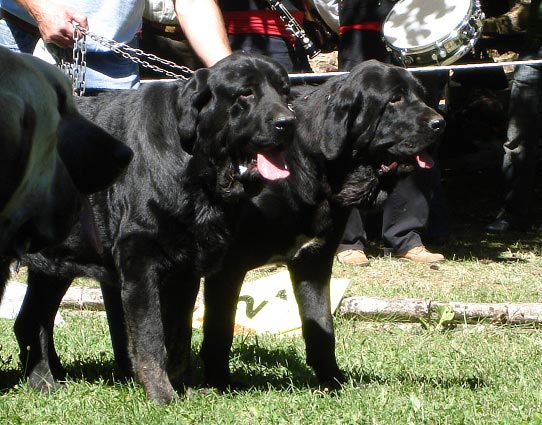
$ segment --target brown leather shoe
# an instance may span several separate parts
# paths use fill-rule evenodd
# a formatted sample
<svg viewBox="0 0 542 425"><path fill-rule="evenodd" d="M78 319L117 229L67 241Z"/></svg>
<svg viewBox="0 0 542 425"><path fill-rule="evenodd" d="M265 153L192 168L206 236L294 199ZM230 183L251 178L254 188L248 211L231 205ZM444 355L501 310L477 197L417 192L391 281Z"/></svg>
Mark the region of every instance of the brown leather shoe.
<svg viewBox="0 0 542 425"><path fill-rule="evenodd" d="M403 260L410 261L418 263L436 263L444 261L445 259L443 255L438 253L432 253L425 248L422 244L421 246L415 247L406 252L398 254L395 254L395 257Z"/></svg>
<svg viewBox="0 0 542 425"><path fill-rule="evenodd" d="M345 250L340 252L336 255L337 261L343 264L355 265L363 267L371 265L369 261L363 250L355 249Z"/></svg>

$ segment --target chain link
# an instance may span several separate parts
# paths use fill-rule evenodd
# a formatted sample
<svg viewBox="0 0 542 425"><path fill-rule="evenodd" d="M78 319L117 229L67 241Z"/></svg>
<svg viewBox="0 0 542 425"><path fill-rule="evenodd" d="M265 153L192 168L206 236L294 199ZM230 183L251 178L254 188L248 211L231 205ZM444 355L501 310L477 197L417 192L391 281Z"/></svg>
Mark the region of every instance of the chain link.
<svg viewBox="0 0 542 425"><path fill-rule="evenodd" d="M153 54L146 53L140 49L131 47L127 44L108 39L92 32L82 27L78 24L74 22L74 35L76 31L81 34L84 41L87 36L98 43L121 55L121 56L144 67L173 78L178 79L186 80L190 78L195 71L185 66L181 66L171 61L163 59ZM173 72L152 64L148 61L156 62L179 71L180 73ZM86 50L86 42L85 44L85 52Z"/></svg>
<svg viewBox="0 0 542 425"><path fill-rule="evenodd" d="M176 79L186 80L191 77L194 71L187 67L178 65L171 61L163 59L153 54L146 53L140 49L132 47L126 44L114 41L98 35L80 26L77 22L73 22L73 37L74 43L71 58L68 51L61 49L53 49L52 53L55 58L60 69L71 81L74 95L82 96L85 92L86 86L86 72L87 64L86 60L87 46L87 36L98 43L108 48L114 52L133 62L157 72ZM179 71L181 73L176 73L150 63L149 60Z"/></svg>
<svg viewBox="0 0 542 425"><path fill-rule="evenodd" d="M84 94L86 86L86 55L87 51L86 36L85 34L77 30L77 25L74 23L73 36L74 41L73 52L73 62L72 67L73 73L71 77L73 90L74 94L81 96Z"/></svg>
<svg viewBox="0 0 542 425"><path fill-rule="evenodd" d="M54 45L50 44L47 48L54 58L57 63L58 68L69 78L72 84L72 90L74 95L82 96L85 91L86 59L86 42L85 35L77 32L74 25L73 37L74 43L72 51L66 49L62 49Z"/></svg>

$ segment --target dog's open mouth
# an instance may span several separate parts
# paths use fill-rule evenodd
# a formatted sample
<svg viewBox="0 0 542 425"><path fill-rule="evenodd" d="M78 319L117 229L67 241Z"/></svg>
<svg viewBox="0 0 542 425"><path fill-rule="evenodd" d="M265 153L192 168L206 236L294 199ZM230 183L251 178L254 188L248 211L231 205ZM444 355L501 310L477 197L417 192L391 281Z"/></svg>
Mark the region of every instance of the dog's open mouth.
<svg viewBox="0 0 542 425"><path fill-rule="evenodd" d="M434 161L431 155L428 151L425 150L406 160L396 161L386 164L385 163L381 164L378 171L379 175L389 174L387 173L395 172L412 171L414 166L416 166L422 169L431 169L434 165Z"/></svg>
<svg viewBox="0 0 542 425"><path fill-rule="evenodd" d="M290 173L285 162L283 152L261 152L256 154L256 159L253 159L248 166L239 165L239 170L240 174L258 172L264 179L271 180L276 180L288 177Z"/></svg>

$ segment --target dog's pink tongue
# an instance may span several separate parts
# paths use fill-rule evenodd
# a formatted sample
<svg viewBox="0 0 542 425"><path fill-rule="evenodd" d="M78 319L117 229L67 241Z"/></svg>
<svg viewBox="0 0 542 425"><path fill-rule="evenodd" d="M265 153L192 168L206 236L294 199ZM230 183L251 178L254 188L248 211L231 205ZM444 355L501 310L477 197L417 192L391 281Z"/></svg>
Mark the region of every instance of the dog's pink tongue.
<svg viewBox="0 0 542 425"><path fill-rule="evenodd" d="M263 154L257 153L257 168L261 175L265 178L269 180L275 180L285 178L289 176L290 172L288 171L285 163L282 154L266 154L267 156Z"/></svg>
<svg viewBox="0 0 542 425"><path fill-rule="evenodd" d="M427 169L431 169L434 165L434 161L432 157L425 151L424 151L417 155L416 156L416 160L420 168Z"/></svg>
<svg viewBox="0 0 542 425"><path fill-rule="evenodd" d="M88 241L96 252L96 253L101 254L103 253L103 247L101 239L98 233L97 227L94 218L93 212L90 205L88 198L84 196L81 197L83 207L79 217L82 225L84 235L85 235Z"/></svg>

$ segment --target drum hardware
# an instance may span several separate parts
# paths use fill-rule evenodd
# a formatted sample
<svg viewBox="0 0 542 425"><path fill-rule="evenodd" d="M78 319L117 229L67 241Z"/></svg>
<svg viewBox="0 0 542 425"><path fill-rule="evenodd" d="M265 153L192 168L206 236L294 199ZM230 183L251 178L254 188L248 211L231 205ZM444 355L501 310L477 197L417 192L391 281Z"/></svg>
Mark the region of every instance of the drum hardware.
<svg viewBox="0 0 542 425"><path fill-rule="evenodd" d="M391 54L395 61L404 66L448 65L456 61L471 50L481 35L483 15L479 0L444 0L440 10L436 8L435 3L424 0L398 0L384 21L383 30L383 39L387 49Z"/></svg>
<svg viewBox="0 0 542 425"><path fill-rule="evenodd" d="M316 48L310 39L306 34L305 31L300 24L299 24L280 0L267 0L270 8L278 13L280 18L285 24L287 29L292 35L301 45L311 59L317 56L320 52L320 50Z"/></svg>

